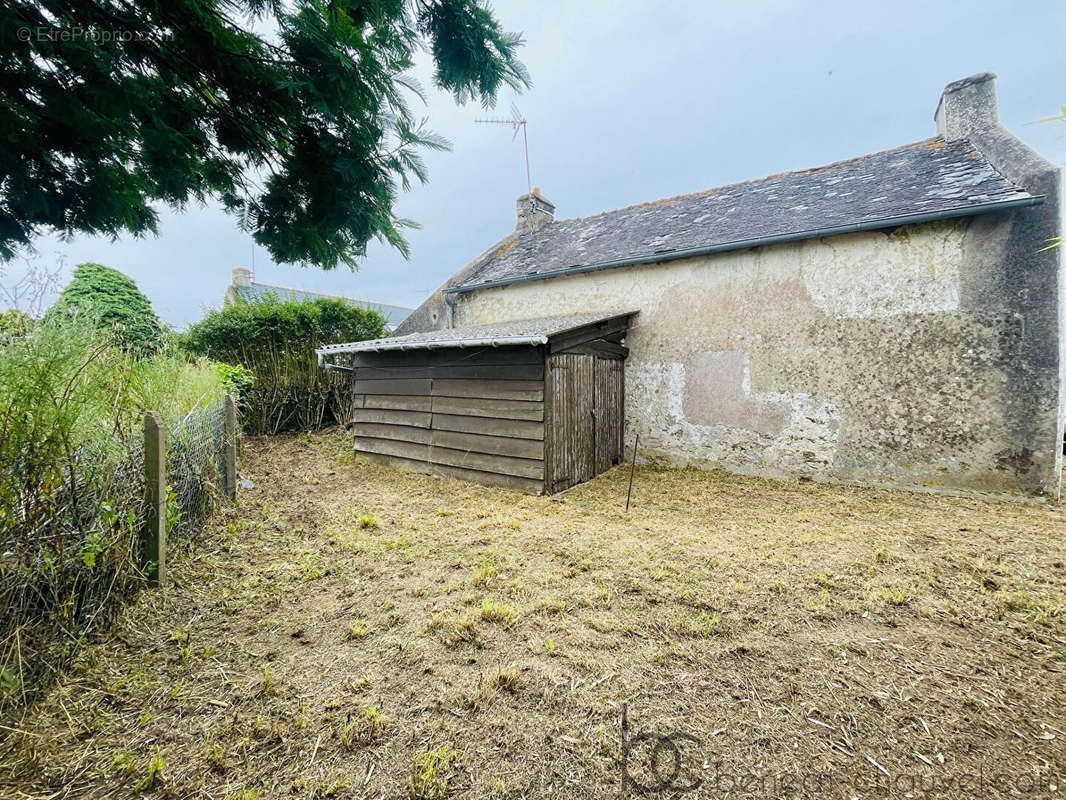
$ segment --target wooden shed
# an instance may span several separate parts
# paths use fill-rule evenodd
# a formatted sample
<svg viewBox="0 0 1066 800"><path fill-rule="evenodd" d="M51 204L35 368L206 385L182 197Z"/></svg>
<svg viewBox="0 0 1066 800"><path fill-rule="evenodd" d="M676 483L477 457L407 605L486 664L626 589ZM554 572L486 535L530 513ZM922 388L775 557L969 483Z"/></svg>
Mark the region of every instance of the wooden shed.
<svg viewBox="0 0 1066 800"><path fill-rule="evenodd" d="M373 460L423 472L541 493L553 493L593 477L623 460L624 364L628 351L623 343L634 312L581 314L448 329L370 341L326 346L317 351L320 365L351 372L355 402L355 450Z"/></svg>

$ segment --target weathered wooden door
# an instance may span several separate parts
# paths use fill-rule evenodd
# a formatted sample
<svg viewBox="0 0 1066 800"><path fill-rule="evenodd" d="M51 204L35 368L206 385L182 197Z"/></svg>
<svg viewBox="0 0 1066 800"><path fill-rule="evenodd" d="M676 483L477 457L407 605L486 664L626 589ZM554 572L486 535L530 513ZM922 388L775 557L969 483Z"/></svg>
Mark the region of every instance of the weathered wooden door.
<svg viewBox="0 0 1066 800"><path fill-rule="evenodd" d="M595 385L594 376L595 357L587 354L556 354L549 358L551 405L551 431L552 463L550 491L555 492L591 478L595 468L594 445L595 431L593 414Z"/></svg>
<svg viewBox="0 0 1066 800"><path fill-rule="evenodd" d="M549 358L551 473L549 492L556 492L589 479L619 462L622 456L623 360L614 358L606 359L589 354L566 353L553 355Z"/></svg>
<svg viewBox="0 0 1066 800"><path fill-rule="evenodd" d="M597 358L595 362L595 387L594 408L595 430L595 475L603 472L617 464L623 459L624 369L624 361L619 358Z"/></svg>

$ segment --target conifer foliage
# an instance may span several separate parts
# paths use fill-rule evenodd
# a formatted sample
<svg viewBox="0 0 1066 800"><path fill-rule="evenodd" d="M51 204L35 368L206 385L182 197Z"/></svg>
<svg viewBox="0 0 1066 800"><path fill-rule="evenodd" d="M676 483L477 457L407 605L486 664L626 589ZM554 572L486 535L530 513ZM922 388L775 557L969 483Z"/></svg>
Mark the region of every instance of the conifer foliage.
<svg viewBox="0 0 1066 800"><path fill-rule="evenodd" d="M132 279L117 270L98 264L86 263L76 267L71 280L45 315L45 323L68 324L72 321L80 321L105 333L115 345L135 356L151 355L163 347L166 330L155 313L149 300L141 293Z"/></svg>
<svg viewBox="0 0 1066 800"><path fill-rule="evenodd" d="M462 103L473 98L491 106L503 85L518 89L530 85L526 70L517 57L522 37L505 31L481 0L12 0L0 5L0 219L0 259L8 259L40 232L143 235L157 230L156 203L178 208L215 197L277 262L354 267L373 238L408 252L401 230L414 225L392 211L398 190L427 179L420 150L447 147L409 108L422 90L407 74L415 51L426 47L434 58L435 82Z"/></svg>

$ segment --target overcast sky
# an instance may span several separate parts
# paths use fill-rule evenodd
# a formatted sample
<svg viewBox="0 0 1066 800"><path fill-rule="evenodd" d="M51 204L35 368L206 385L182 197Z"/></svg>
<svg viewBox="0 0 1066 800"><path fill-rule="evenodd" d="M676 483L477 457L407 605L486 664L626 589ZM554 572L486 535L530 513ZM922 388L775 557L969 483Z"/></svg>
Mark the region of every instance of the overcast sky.
<svg viewBox="0 0 1066 800"><path fill-rule="evenodd" d="M1066 124L1031 124L1066 103L1066 4L1060 0L1018 2L899 0L887 2L764 0L733 4L693 0L656 3L616 0L535 3L499 0L492 5L506 29L522 31L527 42L521 56L532 74L534 88L519 97L505 92L492 116L505 116L513 99L527 118L533 182L556 205L558 218L580 216L774 173L819 165L920 140L934 134L933 112L944 84L980 71L997 72L1001 122L1055 163L1066 164ZM195 207L179 215L162 208L158 238L109 240L82 236L66 244L45 236L37 243L41 263L98 261L132 275L166 321L180 328L220 302L234 266L253 266L257 280L415 307L450 275L513 228L516 197L527 188L522 147L507 128L473 124L486 114L478 105L456 106L449 96L431 90L427 113L433 129L454 143L451 152L426 154L431 182L402 197L397 211L424 226L408 235L414 252L409 262L385 246L374 246L358 273L339 268L331 272L275 264L220 210ZM424 59L417 74L428 88L432 81Z"/></svg>

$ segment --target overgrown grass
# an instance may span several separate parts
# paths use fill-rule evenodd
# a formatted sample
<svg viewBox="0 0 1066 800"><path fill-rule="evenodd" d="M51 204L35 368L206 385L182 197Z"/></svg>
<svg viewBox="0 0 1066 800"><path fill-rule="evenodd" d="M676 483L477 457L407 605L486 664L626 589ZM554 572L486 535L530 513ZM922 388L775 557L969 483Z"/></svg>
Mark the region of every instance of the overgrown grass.
<svg viewBox="0 0 1066 800"><path fill-rule="evenodd" d="M145 408L157 411L165 421L174 424L194 410L214 407L221 401L226 389L221 380L216 364L205 358L190 359L172 351L151 359L129 364L133 375L133 410L138 418Z"/></svg>
<svg viewBox="0 0 1066 800"><path fill-rule="evenodd" d="M109 345L102 335L85 326L71 322L40 325L26 335L8 340L0 352L0 713L30 697L41 682L56 673L83 641L108 617L116 601L141 583L136 545L142 514L142 421L145 410L156 410L172 428L195 409L217 405L225 392L215 366L205 360L191 361L169 352L140 360ZM177 522L181 514L175 498L168 509L170 521Z"/></svg>

